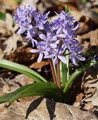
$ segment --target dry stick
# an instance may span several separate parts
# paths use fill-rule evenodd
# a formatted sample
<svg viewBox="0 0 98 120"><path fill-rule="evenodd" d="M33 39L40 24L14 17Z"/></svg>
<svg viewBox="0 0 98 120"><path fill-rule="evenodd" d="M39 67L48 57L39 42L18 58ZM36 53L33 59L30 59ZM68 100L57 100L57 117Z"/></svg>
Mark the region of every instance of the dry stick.
<svg viewBox="0 0 98 120"><path fill-rule="evenodd" d="M50 66L52 73L53 81L56 85L57 84L56 77L54 69L53 63L51 59L49 59Z"/></svg>
<svg viewBox="0 0 98 120"><path fill-rule="evenodd" d="M57 83L58 83L58 87L61 88L61 83L60 70L60 61L58 59L57 68L57 74L58 78Z"/></svg>

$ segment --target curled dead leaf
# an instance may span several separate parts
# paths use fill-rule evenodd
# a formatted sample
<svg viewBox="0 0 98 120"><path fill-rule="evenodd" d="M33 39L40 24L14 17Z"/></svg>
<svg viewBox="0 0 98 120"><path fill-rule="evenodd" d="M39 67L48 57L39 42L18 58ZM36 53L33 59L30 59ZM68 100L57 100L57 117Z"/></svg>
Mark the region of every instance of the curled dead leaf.
<svg viewBox="0 0 98 120"><path fill-rule="evenodd" d="M30 64L30 68L40 69L45 66L50 64L49 63L48 61L41 61L40 63L36 62L31 65Z"/></svg>

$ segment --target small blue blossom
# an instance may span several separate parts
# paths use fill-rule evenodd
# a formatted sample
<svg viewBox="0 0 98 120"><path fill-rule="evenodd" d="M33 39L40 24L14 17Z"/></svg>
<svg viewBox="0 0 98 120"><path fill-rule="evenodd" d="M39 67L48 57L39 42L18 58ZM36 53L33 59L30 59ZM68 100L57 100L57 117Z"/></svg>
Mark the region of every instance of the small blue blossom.
<svg viewBox="0 0 98 120"><path fill-rule="evenodd" d="M34 38L36 34L36 29L33 30L31 29L27 31L27 36L25 38L29 40L30 41L31 41L33 47L34 47L34 43L37 44L37 40L35 39Z"/></svg>
<svg viewBox="0 0 98 120"><path fill-rule="evenodd" d="M74 22L75 19L73 18L74 17L64 11L63 11L59 14L58 15L58 19L54 20L53 23L52 28L53 30L57 30L56 33L56 34L64 32L65 34L71 32L69 31L73 31L79 29L79 26L77 22Z"/></svg>
<svg viewBox="0 0 98 120"><path fill-rule="evenodd" d="M35 11L33 14L33 15L35 22L35 28L37 28L41 30L45 29L44 28L45 23L48 21L47 19L50 12L48 12L45 14L44 15L39 13Z"/></svg>
<svg viewBox="0 0 98 120"><path fill-rule="evenodd" d="M62 61L62 62L66 64L66 58L65 58L64 54L66 47L65 45L62 45L60 49L60 46L58 49L58 47L54 49L51 49L49 54L48 54L43 58L50 58L48 59L53 58L53 64L57 64L59 59L60 60Z"/></svg>
<svg viewBox="0 0 98 120"><path fill-rule="evenodd" d="M48 34L46 36L42 33L39 34L39 36L43 41L40 43L46 44L44 45L48 48L56 48L57 46L58 43L59 45L59 39L58 41L56 36L52 36L54 35L50 32L45 33Z"/></svg>
<svg viewBox="0 0 98 120"><path fill-rule="evenodd" d="M41 62L45 54L49 54L48 53L45 46L39 42L37 45L37 49L32 49L31 52L34 53L39 53L39 58L38 56L37 62Z"/></svg>
<svg viewBox="0 0 98 120"><path fill-rule="evenodd" d="M70 57L74 65L77 65L77 60L84 61L85 61L85 58L80 55L81 52L83 48L84 47L80 46L82 47L74 46L70 49Z"/></svg>
<svg viewBox="0 0 98 120"><path fill-rule="evenodd" d="M50 12L43 14L40 13L35 10L32 9L32 6L27 6L29 7L22 6L24 7L17 8L16 11L14 18L15 22L19 25L19 29L17 33L20 34L25 33L25 38L31 41L33 47L36 46L36 49L32 49L31 52L34 53L39 53L39 58L38 56L37 62L43 61L42 60L43 58L48 59L53 59L53 63L56 64L58 63L58 60L60 60L64 63L66 64L66 55L65 57L66 48L69 52L69 55L71 60L74 65L77 65L77 60L85 61L84 60L86 59L80 55L83 48L84 47L80 47L79 43L76 39L76 35L75 31L79 29L79 27L78 23L70 13L65 13L67 12L63 11L59 14L56 13L58 17L58 18L50 22L48 19L48 16Z"/></svg>
<svg viewBox="0 0 98 120"><path fill-rule="evenodd" d="M97 60L98 60L98 55L94 55L94 59Z"/></svg>
<svg viewBox="0 0 98 120"><path fill-rule="evenodd" d="M18 30L17 34L21 34L25 32L26 32L26 30L34 28L33 27L31 24L32 18L31 20L31 15L33 11L31 6L25 7L27 6L21 6L20 8L16 8L16 12L14 16L14 18L15 22L19 25L20 29Z"/></svg>

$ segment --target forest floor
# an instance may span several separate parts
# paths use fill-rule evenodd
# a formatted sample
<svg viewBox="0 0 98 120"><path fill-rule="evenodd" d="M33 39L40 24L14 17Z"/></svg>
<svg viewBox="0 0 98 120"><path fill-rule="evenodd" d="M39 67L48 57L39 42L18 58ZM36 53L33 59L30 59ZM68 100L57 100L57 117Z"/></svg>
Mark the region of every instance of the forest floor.
<svg viewBox="0 0 98 120"><path fill-rule="evenodd" d="M18 31L18 26L14 24L13 23L13 12L14 14L16 6L32 4L34 9L37 9L44 13L48 11L48 10L51 12L49 17L53 19L57 16L54 14L54 10L55 11L60 14L61 10L65 10L65 6L68 6L71 10L71 12L75 18L79 21L80 28L77 32L77 40L84 46L83 53L85 55L86 61L87 62L92 59L94 55L98 55L98 2L97 0L93 1L88 0L88 2L84 3L83 4L81 0L55 0L57 1L51 0L29 0L29 3L28 0L0 0L0 59L5 59L25 65L32 69L33 69L38 72L46 78L51 79L51 72L48 61L46 60L41 61L43 62L38 63L36 62L38 54L34 54L30 53L31 48L32 50L31 44L28 44L28 42L22 38L22 36L16 34L17 29ZM68 103L69 104L86 111L92 111L97 117L98 115L98 64L84 72L83 74L79 76L73 84L71 89L70 92L70 97ZM8 93L15 90L20 87L31 83L34 82L29 78L23 75L13 71L11 71L7 69L0 68L0 95L5 95L3 94ZM29 101L38 97L30 97L28 98L20 99L19 102ZM1 106L0 104L0 112L4 111L4 105L6 104L2 104ZM76 69L78 68L73 68Z"/></svg>

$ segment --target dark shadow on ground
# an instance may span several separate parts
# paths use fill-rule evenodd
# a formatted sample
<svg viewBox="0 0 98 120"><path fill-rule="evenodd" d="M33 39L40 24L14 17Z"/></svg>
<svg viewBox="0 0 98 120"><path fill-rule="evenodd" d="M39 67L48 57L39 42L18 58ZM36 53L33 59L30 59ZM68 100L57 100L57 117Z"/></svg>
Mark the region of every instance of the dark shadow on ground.
<svg viewBox="0 0 98 120"><path fill-rule="evenodd" d="M53 120L54 117L56 117L55 112L55 105L56 103L48 99L46 99L46 103L47 111L48 111L50 116L50 120ZM25 118L27 119L30 113L34 111L36 108L37 110L37 108L41 103L44 98L42 97L41 97L37 99L32 102L29 106L26 113L26 117Z"/></svg>
<svg viewBox="0 0 98 120"><path fill-rule="evenodd" d="M25 118L27 119L30 113L36 109L40 104L44 98L42 97L41 97L37 99L32 102L29 106L26 113L26 117Z"/></svg>
<svg viewBox="0 0 98 120"><path fill-rule="evenodd" d="M53 120L54 117L56 117L55 112L55 105L56 103L55 102L51 102L51 100L47 99L46 102L47 109L49 113L50 117L50 120Z"/></svg>

